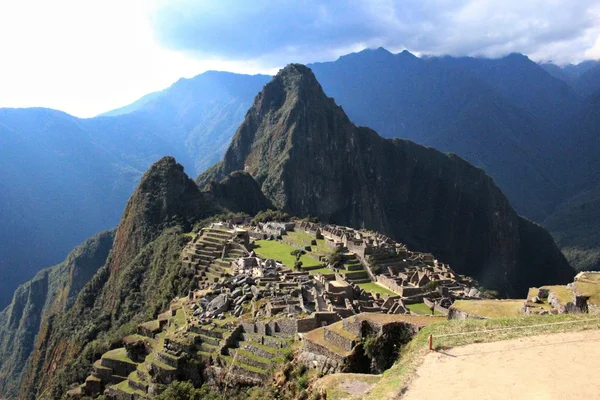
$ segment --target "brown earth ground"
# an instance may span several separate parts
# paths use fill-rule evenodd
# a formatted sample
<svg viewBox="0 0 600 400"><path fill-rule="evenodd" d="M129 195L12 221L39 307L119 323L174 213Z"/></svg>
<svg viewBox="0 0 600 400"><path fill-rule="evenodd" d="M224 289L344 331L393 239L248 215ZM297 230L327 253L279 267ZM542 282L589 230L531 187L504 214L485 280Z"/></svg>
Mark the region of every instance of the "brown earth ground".
<svg viewBox="0 0 600 400"><path fill-rule="evenodd" d="M600 398L600 382L597 378L597 373L600 369L600 330L590 330L580 332L555 334L527 337L497 342L462 346L430 353L425 358L401 399L406 400L421 400L446 398L466 400L473 399L503 400L510 399L594 399Z"/></svg>

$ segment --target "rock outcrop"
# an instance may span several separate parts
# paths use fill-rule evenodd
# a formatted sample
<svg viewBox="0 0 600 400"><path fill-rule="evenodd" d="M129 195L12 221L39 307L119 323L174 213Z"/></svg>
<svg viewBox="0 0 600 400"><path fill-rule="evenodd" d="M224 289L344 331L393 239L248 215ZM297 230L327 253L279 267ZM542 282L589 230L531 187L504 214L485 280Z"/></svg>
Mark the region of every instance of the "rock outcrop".
<svg viewBox="0 0 600 400"><path fill-rule="evenodd" d="M258 183L254 180L250 174L242 171L235 171L219 182L211 182L203 193L210 201L223 207L231 212L237 213L241 212L252 216L259 212L273 207L271 203L262 192Z"/></svg>
<svg viewBox="0 0 600 400"><path fill-rule="evenodd" d="M508 295L523 295L534 282L568 282L574 273L546 231L519 217L490 177L457 156L443 153L405 140L382 138L369 128L355 126L333 99L326 96L310 69L302 65L292 64L281 70L256 98L244 121L238 129L222 161L197 178L200 187L221 179L233 171L244 170L254 177L267 197L274 205L298 216L314 215L324 221L351 226L369 228L385 233L416 250L433 253L437 258L452 265L457 272L474 277L486 287L495 288Z"/></svg>

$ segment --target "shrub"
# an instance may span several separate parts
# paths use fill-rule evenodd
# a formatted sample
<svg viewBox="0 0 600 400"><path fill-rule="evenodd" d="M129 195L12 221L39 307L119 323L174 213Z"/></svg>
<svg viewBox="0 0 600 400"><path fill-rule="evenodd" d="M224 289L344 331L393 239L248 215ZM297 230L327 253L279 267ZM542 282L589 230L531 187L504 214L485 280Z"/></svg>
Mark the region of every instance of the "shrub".
<svg viewBox="0 0 600 400"><path fill-rule="evenodd" d="M332 266L336 268L340 268L343 263L343 252L344 252L343 248L337 248L335 252L331 253L328 257L328 263Z"/></svg>

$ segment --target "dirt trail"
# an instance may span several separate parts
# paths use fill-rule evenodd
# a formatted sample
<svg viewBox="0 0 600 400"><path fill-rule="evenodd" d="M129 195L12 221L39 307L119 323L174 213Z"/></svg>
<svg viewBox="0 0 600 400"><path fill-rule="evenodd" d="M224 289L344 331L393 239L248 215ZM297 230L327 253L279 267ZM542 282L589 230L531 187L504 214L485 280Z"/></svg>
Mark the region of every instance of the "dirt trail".
<svg viewBox="0 0 600 400"><path fill-rule="evenodd" d="M436 352L428 354L401 399L405 400L474 399L498 400L515 399L600 399L600 381L597 376L600 369L600 329L580 332L544 335L491 343L470 345L454 348L444 352Z"/></svg>

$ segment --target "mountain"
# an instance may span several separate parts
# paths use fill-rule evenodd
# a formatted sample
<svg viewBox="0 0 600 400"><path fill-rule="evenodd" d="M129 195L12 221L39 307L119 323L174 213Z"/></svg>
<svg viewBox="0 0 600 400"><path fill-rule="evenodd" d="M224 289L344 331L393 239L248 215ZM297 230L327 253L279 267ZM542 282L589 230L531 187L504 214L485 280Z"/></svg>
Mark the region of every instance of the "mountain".
<svg viewBox="0 0 600 400"><path fill-rule="evenodd" d="M0 394L15 396L18 390L18 384L23 369L33 349L34 342L38 332L47 329L51 319L55 315L69 309L76 297L83 287L105 262L112 245L115 231L107 231L94 236L75 248L61 264L39 271L34 278L16 290L10 305L0 313Z"/></svg>
<svg viewBox="0 0 600 400"><path fill-rule="evenodd" d="M79 119L57 111L42 109L0 109L0 272L5 279L0 283L0 307L6 306L14 289L42 267L59 263L75 245L96 232L113 227L118 223L121 211L143 172L164 154L172 154L194 177L220 160L255 96L271 78L263 75L252 76L210 71L190 79L181 79L165 90L149 94L130 105L90 119ZM571 136L590 100L548 72L551 68L537 65L523 55L515 54L496 60L443 57L416 57L408 52L393 55L382 48L346 55L333 62L312 64L311 68L329 95L333 96L355 124L372 127L383 136L407 139L446 152L452 152L488 173L503 191L516 211L539 223L549 218L563 202L581 193L572 182L581 180L578 156L564 155L564 149L571 146L589 147L591 142L576 142L578 135ZM593 70L594 63L577 65L578 76ZM567 126L562 133L557 130L563 124Z"/></svg>
<svg viewBox="0 0 600 400"><path fill-rule="evenodd" d="M165 141L185 151L186 158L192 160L192 164L184 164L191 172L200 173L220 159L237 127L242 120L254 97L272 77L265 75L245 75L214 71L209 71L190 79L181 79L165 90L147 95L128 106L101 115L108 116L115 116L133 113L138 114L159 125L164 124L166 129L157 132Z"/></svg>
<svg viewBox="0 0 600 400"><path fill-rule="evenodd" d="M580 79L591 70L600 66L600 61L596 60L587 60L577 64L569 64L560 66L552 63L543 63L539 65L553 76L562 80L581 93L587 92L589 91L580 83ZM590 92L592 92L599 89L597 88L588 92Z"/></svg>
<svg viewBox="0 0 600 400"><path fill-rule="evenodd" d="M191 287L192 277L184 271L179 259L181 251L190 238L185 234L195 222L210 215L217 210L205 198L193 181L187 177L182 166L171 157L165 157L157 162L145 173L127 205L115 234L114 243L106 262L87 283L68 310L54 316L47 328L38 334L21 383L19 398L36 398L43 392L49 398L59 398L72 382L85 379L93 360L111 347L113 342L134 331L136 324L155 316L167 307L173 297L187 294Z"/></svg>
<svg viewBox="0 0 600 400"><path fill-rule="evenodd" d="M578 270L598 270L600 263L600 235L598 231L600 224L600 185L575 196L564 203L549 217L543 222L553 233L554 237L572 266Z"/></svg>
<svg viewBox="0 0 600 400"><path fill-rule="evenodd" d="M526 56L519 53L513 53L507 56L497 59L465 57L454 57L428 58L424 60L429 62L461 69L467 71L483 81L513 105L533 117L538 124L542 127L544 136L554 133L553 137L563 130L565 124L581 105L582 101L574 89L565 82L556 78Z"/></svg>
<svg viewBox="0 0 600 400"><path fill-rule="evenodd" d="M382 48L342 56L337 61L309 65L325 89L343 108L354 123L372 127L384 137L395 137L407 139L448 152L455 153L488 172L507 195L516 209L534 220L541 220L551 213L563 194L551 171L552 161L545 157L548 146L556 146L545 128L558 119L542 120L548 116L568 115L578 97L566 85L523 56L513 55L497 60L446 57L442 58L418 58L406 51L395 55Z"/></svg>
<svg viewBox="0 0 600 400"><path fill-rule="evenodd" d="M137 324L152 319L167 308L173 297L187 295L192 286L192 276L180 261L181 251L190 239L189 230L206 219L224 211L247 212L274 205L299 216L312 215L333 222L380 230L420 251L430 251L461 273L475 275L484 286L501 289L508 294L523 294L527 286L569 281L574 274L544 229L518 216L491 178L456 155L442 153L406 140L381 138L371 129L354 125L332 99L327 97L311 71L302 65L290 65L281 71L258 95L235 134L223 160L198 178L205 190L200 190L173 157L163 157L144 174L125 207L103 266L85 274L67 304L49 317L36 312L44 322L35 334L35 323L27 331L29 347L18 359L27 361L22 371L9 372L0 379L0 386L24 399L61 397L72 383L83 381L89 373L92 363L125 336L134 332ZM15 332L14 322L5 332ZM10 307L2 315L10 315ZM7 347L12 357L14 349Z"/></svg>
<svg viewBox="0 0 600 400"><path fill-rule="evenodd" d="M119 214L142 171L160 156L160 151L174 151L166 143L151 133L143 121L134 116L126 116L120 120L104 121L96 125L61 112L47 109L0 109L0 210L0 272L4 278L0 284L0 307L4 307L10 300L11 294L19 283L32 276L43 266L52 265L64 258L69 250L86 238L99 231L111 228L118 222Z"/></svg>
<svg viewBox="0 0 600 400"><path fill-rule="evenodd" d="M233 213L244 213L250 216L254 215L261 211L269 209L273 207L271 203L262 192L257 182L248 173L241 171L234 171L219 182L212 181L203 192L207 199L214 204L218 204Z"/></svg>
<svg viewBox="0 0 600 400"><path fill-rule="evenodd" d="M450 263L457 272L477 278L482 284L512 296L525 294L528 287L545 282L568 282L574 273L547 232L542 228L518 216L491 178L456 155L442 153L406 140L381 138L374 130L354 125L333 99L327 97L311 70L303 65L293 64L283 69L259 94L236 133L222 161L196 179L201 187L222 179L234 171L242 169L254 177L267 197L276 206L297 216L313 215L331 223L368 228L383 232L415 249L432 253L442 261Z"/></svg>
<svg viewBox="0 0 600 400"><path fill-rule="evenodd" d="M173 154L194 176L218 160L255 95L270 78L263 76L249 76L208 71L192 79L183 79L161 92L151 94L130 107L94 118L80 119L58 111L38 108L24 109L0 109L0 240L0 273L4 278L0 284L0 308L7 305L15 288L45 266L56 264L77 244L97 232L114 227L118 223L121 211L143 173L153 163L166 154Z"/></svg>
<svg viewBox="0 0 600 400"><path fill-rule="evenodd" d="M584 96L590 96L599 91L600 89L600 65L596 65L595 67L591 68L581 75L578 79L575 84L576 89Z"/></svg>
<svg viewBox="0 0 600 400"><path fill-rule="evenodd" d="M566 167L558 177L564 182L563 186L568 193L575 193L558 206L555 212L544 220L544 225L550 229L572 265L577 269L598 269L600 265L600 238L597 228L600 222L600 161L597 156L600 152L600 144L598 140L598 126L600 126L600 90L594 95L589 97L586 105L573 121L572 125L565 135L564 146L555 155L555 159Z"/></svg>

